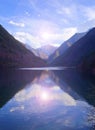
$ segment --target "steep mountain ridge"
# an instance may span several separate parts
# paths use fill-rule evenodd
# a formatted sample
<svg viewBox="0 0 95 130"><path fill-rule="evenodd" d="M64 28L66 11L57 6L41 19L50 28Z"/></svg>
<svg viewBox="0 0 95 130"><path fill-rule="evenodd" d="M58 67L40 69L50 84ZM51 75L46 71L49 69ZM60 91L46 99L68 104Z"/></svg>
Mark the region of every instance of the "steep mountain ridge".
<svg viewBox="0 0 95 130"><path fill-rule="evenodd" d="M54 62L52 62L52 65L57 66L55 65L60 66L77 66L82 63L85 58L90 55L90 54L95 52L95 28L92 29L83 37L76 42L68 49L67 50L66 52L54 60Z"/></svg>
<svg viewBox="0 0 95 130"><path fill-rule="evenodd" d="M10 34L0 25L0 67L30 67L41 66L45 66L45 62L41 59L33 54L32 52L27 49L26 48L23 44L24 43L22 43L17 40Z"/></svg>
<svg viewBox="0 0 95 130"><path fill-rule="evenodd" d="M69 48L77 41L81 38L87 33L85 32L81 33L77 33L75 34L70 38L66 41L64 42L63 43L60 47L56 49L54 53L51 55L50 56L48 60L49 63L56 59L56 58L60 56L64 53L65 53L65 51Z"/></svg>

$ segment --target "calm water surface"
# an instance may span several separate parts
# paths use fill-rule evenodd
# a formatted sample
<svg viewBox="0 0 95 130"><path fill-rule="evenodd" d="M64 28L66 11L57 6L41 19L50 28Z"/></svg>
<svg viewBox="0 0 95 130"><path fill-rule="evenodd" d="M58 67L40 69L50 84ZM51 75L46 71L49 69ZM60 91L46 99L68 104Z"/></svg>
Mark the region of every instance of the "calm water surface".
<svg viewBox="0 0 95 130"><path fill-rule="evenodd" d="M60 78L59 74L62 72L64 73L64 70L59 70L59 68L56 72L49 70L42 70L44 71L36 70L16 70L1 72L0 75L0 126L0 130L94 130L95 116L94 107L92 106L87 102L86 101L83 96L79 95L76 91L73 91L71 86L66 82L65 78ZM81 85L83 83L84 85L84 81L81 81Z"/></svg>

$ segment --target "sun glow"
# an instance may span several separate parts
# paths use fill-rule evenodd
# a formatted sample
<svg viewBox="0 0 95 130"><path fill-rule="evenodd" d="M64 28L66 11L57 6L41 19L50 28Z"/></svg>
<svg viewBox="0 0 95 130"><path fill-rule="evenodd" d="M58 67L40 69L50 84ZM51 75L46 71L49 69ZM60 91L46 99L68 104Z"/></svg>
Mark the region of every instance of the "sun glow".
<svg viewBox="0 0 95 130"><path fill-rule="evenodd" d="M43 33L42 33L41 37L46 40L50 39L51 36L49 32L45 32Z"/></svg>
<svg viewBox="0 0 95 130"><path fill-rule="evenodd" d="M41 99L46 101L49 100L49 94L46 92L42 92L41 95Z"/></svg>

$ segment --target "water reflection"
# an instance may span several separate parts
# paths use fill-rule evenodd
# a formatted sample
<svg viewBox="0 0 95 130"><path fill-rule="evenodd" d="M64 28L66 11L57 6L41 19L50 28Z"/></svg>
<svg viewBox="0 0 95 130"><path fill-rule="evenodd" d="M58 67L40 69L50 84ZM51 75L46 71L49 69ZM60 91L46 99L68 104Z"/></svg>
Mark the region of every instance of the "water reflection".
<svg viewBox="0 0 95 130"><path fill-rule="evenodd" d="M59 86L60 82L60 79L56 78L56 77L53 72L49 71L44 71L39 73L40 76L36 76L36 74L39 72L35 72L35 77L34 75L33 77L33 72L28 71L30 72L21 72L19 73L24 75L22 75L18 76L22 78L18 79L17 75L11 82L16 81L14 86L20 85L18 86L24 86L21 88L16 90L12 99L7 102L5 106L1 108L0 113L0 130L12 130L10 129L17 130L64 130L90 130L94 124L94 120L91 118L94 118L94 107L91 106L80 97L82 96L79 95L71 89L66 89L68 85L62 81L62 85L61 87ZM6 86L10 85L7 80L6 85ZM72 93L72 95L68 95L70 94L65 91L68 90L68 92ZM57 82L55 82L55 79L57 79ZM3 80L4 76L2 79ZM76 95L76 100L75 98ZM92 112L93 109L93 114Z"/></svg>
<svg viewBox="0 0 95 130"><path fill-rule="evenodd" d="M76 97L78 98L76 94L75 97L73 92L70 91L72 90L74 91L82 97L80 98L83 98L90 104L94 106L95 106L95 77L91 75L83 75L80 73L79 73L74 69L68 69L70 70L58 71L53 71L59 80L58 84L60 85L62 89L63 89L71 95L76 98ZM68 86L64 88L63 86L64 80L68 85ZM56 79L55 80L56 82Z"/></svg>
<svg viewBox="0 0 95 130"><path fill-rule="evenodd" d="M18 70L20 71L14 70L0 70L0 107L2 107L5 103L6 105L6 102L12 98L18 91L24 88L24 87L35 79L35 77L40 75L41 71L22 71Z"/></svg>

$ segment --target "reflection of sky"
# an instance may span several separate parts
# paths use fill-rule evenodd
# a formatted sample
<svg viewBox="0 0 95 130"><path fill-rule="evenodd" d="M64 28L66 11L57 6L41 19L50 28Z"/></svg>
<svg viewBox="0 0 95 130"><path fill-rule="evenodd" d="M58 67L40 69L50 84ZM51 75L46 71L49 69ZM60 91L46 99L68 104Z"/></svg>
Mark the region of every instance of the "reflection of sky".
<svg viewBox="0 0 95 130"><path fill-rule="evenodd" d="M88 113L90 112L90 108L92 111L92 107L87 104L86 102L82 101L77 101L72 98L74 97L72 97L60 89L60 87L55 84L55 83L49 79L49 83L44 81L50 77L47 76L46 75L43 83L43 75L40 80L41 81L37 80L35 81L31 84L27 86L27 88L20 91L1 109L0 116L0 130L12 130L10 129L19 130L44 130L54 130L52 129L59 130L64 130L62 129L69 130L89 130L90 125L91 127L91 122L88 123L87 119L88 117ZM44 94L42 93L47 94L47 99L45 96L41 96ZM41 82L42 79L43 84L40 84ZM53 86L50 86L50 81L51 81L51 85ZM44 97L46 98L44 101ZM39 83L36 82L39 81Z"/></svg>
<svg viewBox="0 0 95 130"><path fill-rule="evenodd" d="M3 26L8 29L8 31L12 33L16 38L25 43L33 47L38 47L46 44L59 45L65 40L67 39L75 33L81 31L83 32L88 29L94 26L95 26L95 0L47 0L9 0L11 1L5 0L0 0L0 21Z"/></svg>

